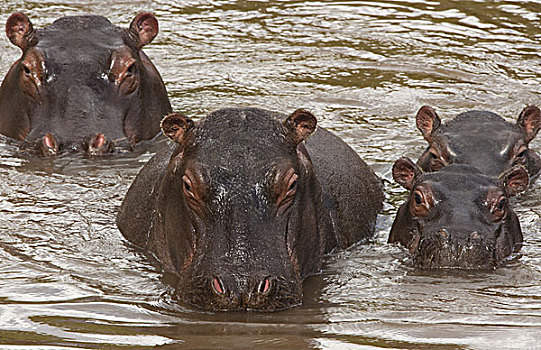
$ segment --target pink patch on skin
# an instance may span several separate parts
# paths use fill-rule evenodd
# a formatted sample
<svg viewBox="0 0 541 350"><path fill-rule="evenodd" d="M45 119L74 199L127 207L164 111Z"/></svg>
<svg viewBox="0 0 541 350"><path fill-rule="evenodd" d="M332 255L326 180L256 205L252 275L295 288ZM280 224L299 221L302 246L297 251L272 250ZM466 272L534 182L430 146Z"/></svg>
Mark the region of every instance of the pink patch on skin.
<svg viewBox="0 0 541 350"><path fill-rule="evenodd" d="M270 280L267 276L267 278L265 278L264 285L262 289L263 290L260 290L261 293L265 293L269 290L270 286Z"/></svg>
<svg viewBox="0 0 541 350"><path fill-rule="evenodd" d="M217 293L222 294L224 293L223 289L220 282L217 277L214 277L213 280L213 286Z"/></svg>
<svg viewBox="0 0 541 350"><path fill-rule="evenodd" d="M105 143L105 137L102 133L98 133L95 137L94 139L93 146L95 148L101 148Z"/></svg>
<svg viewBox="0 0 541 350"><path fill-rule="evenodd" d="M46 134L44 137L43 141L46 146L51 149L54 149L54 145L55 143L51 134Z"/></svg>

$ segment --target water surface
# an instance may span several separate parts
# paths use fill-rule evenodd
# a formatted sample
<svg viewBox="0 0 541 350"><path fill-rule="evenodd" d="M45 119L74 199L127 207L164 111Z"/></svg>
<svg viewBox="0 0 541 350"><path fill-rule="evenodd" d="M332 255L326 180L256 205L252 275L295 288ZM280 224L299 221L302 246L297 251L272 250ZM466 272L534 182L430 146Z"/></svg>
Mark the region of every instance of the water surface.
<svg viewBox="0 0 541 350"><path fill-rule="evenodd" d="M541 346L541 186L539 182L513 204L524 229L525 243L520 257L495 271L459 272L432 272L413 269L406 250L385 243L396 210L406 192L392 181L390 168L398 156L418 157L426 144L414 126L414 114L423 103L433 105L444 120L470 109L492 110L512 121L527 103L541 105L541 3L514 1L219 1L25 1L5 0L0 5L0 24L14 11L25 11L36 26L46 25L63 15L105 14L116 24L127 26L138 11L153 10L160 22L160 35L145 49L163 75L174 109L196 119L220 107L257 106L288 113L300 107L312 110L322 124L346 140L386 181L386 211L379 218L374 242L328 256L322 275L306 280L303 306L278 313L210 313L184 307L173 301L170 280L144 255L128 246L114 224L115 214L131 181L157 148L143 145L134 154L96 159L71 156L50 160L19 155L15 146L4 140L0 143L0 349L134 348L195 349L247 348L276 349L390 349L532 349ZM0 75L4 75L21 52L4 37L0 38ZM541 151L541 137L531 145Z"/></svg>

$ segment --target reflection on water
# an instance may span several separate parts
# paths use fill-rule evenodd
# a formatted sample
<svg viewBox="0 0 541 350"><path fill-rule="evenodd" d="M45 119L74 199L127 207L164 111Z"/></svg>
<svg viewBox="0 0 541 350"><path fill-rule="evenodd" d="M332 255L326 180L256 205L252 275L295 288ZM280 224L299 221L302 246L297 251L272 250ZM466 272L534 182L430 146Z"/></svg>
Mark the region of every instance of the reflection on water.
<svg viewBox="0 0 541 350"><path fill-rule="evenodd" d="M541 78L541 5L535 2L499 1L200 1L61 1L50 2L6 0L0 4L0 20L3 24L12 11L24 10L36 26L48 24L59 16L89 13L106 14L116 23L127 26L137 11L151 10L159 17L161 33L146 50L163 75L175 109L196 118L224 106L259 106L288 113L299 107L310 108L324 125L342 136L386 181L387 202L373 243L330 255L322 274L305 282L305 301L301 307L272 314L238 313L209 313L182 307L173 298L168 276L162 275L150 258L126 245L114 223L115 213L128 186L157 147L145 144L135 154L97 159L72 156L51 160L31 158L18 154L15 146L1 139L0 148L0 348L70 348L141 348L161 345L165 348L290 348L408 348L449 349L536 348L541 330L541 186L538 182L514 204L526 238L521 257L494 271L468 272L429 272L412 269L406 250L384 244L396 209L404 197L404 190L392 182L390 171L393 161L402 154L416 159L426 145L414 125L414 114L422 104L434 105L444 120L472 108L494 110L513 121L526 104L540 104ZM3 76L21 53L4 38L0 40L0 72ZM541 141L534 140L532 147L541 150Z"/></svg>

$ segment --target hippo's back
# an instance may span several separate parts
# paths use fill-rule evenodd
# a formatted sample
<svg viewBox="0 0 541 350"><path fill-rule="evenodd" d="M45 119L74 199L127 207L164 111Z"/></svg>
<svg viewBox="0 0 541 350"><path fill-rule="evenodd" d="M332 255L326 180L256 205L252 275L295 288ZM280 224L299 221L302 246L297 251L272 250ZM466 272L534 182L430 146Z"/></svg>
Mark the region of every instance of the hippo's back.
<svg viewBox="0 0 541 350"><path fill-rule="evenodd" d="M319 127L316 132L307 140L306 145L314 166L323 191L325 203L329 209L338 241L337 246L341 248L345 248L363 239L371 237L374 231L377 213L382 209L383 193L382 183L369 166L359 157L355 151L337 136L325 129Z"/></svg>

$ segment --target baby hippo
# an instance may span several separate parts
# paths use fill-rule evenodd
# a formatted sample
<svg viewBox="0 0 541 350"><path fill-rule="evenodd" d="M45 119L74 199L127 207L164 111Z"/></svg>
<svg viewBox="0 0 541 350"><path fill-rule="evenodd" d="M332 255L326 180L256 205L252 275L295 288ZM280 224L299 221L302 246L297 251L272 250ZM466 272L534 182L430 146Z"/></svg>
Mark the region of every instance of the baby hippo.
<svg viewBox="0 0 541 350"><path fill-rule="evenodd" d="M402 186L410 191L408 198L400 207L392 226L388 243L399 242L410 250L415 266L423 268L449 268L482 269L493 268L501 264L504 259L521 248L523 237L518 219L509 203L509 198L518 194L527 188L529 180L527 170L521 165L514 166L498 178L488 177L470 165L452 164L437 172L425 173L408 158L403 157L396 161L393 167L393 178Z"/></svg>
<svg viewBox="0 0 541 350"><path fill-rule="evenodd" d="M541 126L541 110L535 106L529 106L524 108L518 117L516 124L510 123L495 113L484 111L468 111L443 124L433 108L428 106L422 106L416 116L416 125L429 145L416 163L425 171L436 171L452 163L467 164L475 167L485 174L491 176L496 176L518 164L523 164L532 178L538 174L541 168L541 159L528 145L537 134Z"/></svg>

